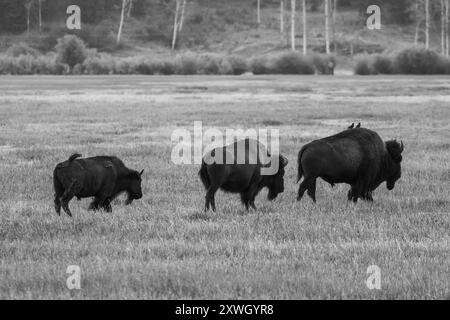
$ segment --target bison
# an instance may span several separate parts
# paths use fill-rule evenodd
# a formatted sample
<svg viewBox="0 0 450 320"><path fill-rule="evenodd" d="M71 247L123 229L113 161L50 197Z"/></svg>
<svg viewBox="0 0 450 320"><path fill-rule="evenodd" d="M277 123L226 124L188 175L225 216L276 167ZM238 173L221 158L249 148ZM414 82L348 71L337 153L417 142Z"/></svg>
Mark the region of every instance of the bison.
<svg viewBox="0 0 450 320"><path fill-rule="evenodd" d="M80 159L81 154L73 154L68 160L58 164L54 170L53 176L53 180L55 195L54 201L56 213L60 216L61 206L68 216L73 216L69 208L69 203L73 197L82 198L95 197L88 210L95 210L103 209L108 212L112 211L111 204L112 200L120 194L126 192L128 196L126 204L131 204L133 200L142 198L141 179L144 169L140 172L128 169L121 160L116 157L108 156L99 156L90 158Z"/></svg>
<svg viewBox="0 0 450 320"><path fill-rule="evenodd" d="M288 163L287 159L281 155L277 155L271 156L257 140L244 139L224 147L217 148L212 150L204 156L199 174L201 180L206 190L205 205L205 211L208 211L211 205L213 211L216 211L215 200L215 194L219 188L226 192L235 193L239 193L247 211L251 208L256 209L254 202L256 197L261 190L266 187L269 189L268 200L272 201L279 195L277 194L284 192L284 169ZM246 161L238 161L238 151L244 143L245 147L245 157L241 157ZM265 174L262 169L272 168L272 166L275 162L279 165L272 174ZM211 159L222 152L224 162L218 163ZM267 161L261 161L261 153Z"/></svg>
<svg viewBox="0 0 450 320"><path fill-rule="evenodd" d="M349 129L335 135L314 141L304 146L298 154L298 182L304 177L299 187L297 200L302 200L305 190L315 203L316 179L319 177L332 185L339 183L346 183L352 185L348 194L348 199L357 202L358 198L373 202L372 193L382 182L386 181L387 189L392 190L401 175L401 164L404 147L403 142L399 143L395 140L383 142L379 135L375 132L364 128Z"/></svg>

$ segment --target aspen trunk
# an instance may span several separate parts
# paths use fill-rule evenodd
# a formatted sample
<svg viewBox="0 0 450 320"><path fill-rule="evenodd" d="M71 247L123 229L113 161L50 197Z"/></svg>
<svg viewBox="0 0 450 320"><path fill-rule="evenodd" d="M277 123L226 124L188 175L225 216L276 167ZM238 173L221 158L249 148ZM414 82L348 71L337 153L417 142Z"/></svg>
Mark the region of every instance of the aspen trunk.
<svg viewBox="0 0 450 320"><path fill-rule="evenodd" d="M39 33L43 32L42 31L42 0L38 0L38 7L39 13L38 11L39 25Z"/></svg>
<svg viewBox="0 0 450 320"><path fill-rule="evenodd" d="M330 49L329 30L329 0L324 0L325 16L325 34L326 50L326 54L330 54Z"/></svg>
<svg viewBox="0 0 450 320"><path fill-rule="evenodd" d="M259 28L261 21L260 6L260 0L257 0L257 24Z"/></svg>
<svg viewBox="0 0 450 320"><path fill-rule="evenodd" d="M449 20L449 10L450 0L446 0L445 5L445 24L446 42L446 56L449 56L450 54L450 39Z"/></svg>
<svg viewBox="0 0 450 320"><path fill-rule="evenodd" d="M425 17L426 21L425 25L425 43L426 49L429 49L430 45L430 33L429 35L430 27L430 23L429 0L425 0Z"/></svg>
<svg viewBox="0 0 450 320"><path fill-rule="evenodd" d="M120 43L123 27L124 23L125 11L127 0L122 0L122 7L121 12L120 23L117 38L117 45L121 44Z"/></svg>
<svg viewBox="0 0 450 320"><path fill-rule="evenodd" d="M446 53L446 42L445 23L445 5L444 0L441 0L441 41L441 49L442 55L445 55Z"/></svg>
<svg viewBox="0 0 450 320"><path fill-rule="evenodd" d="M181 15L179 25L179 32L181 32L183 28L184 22L185 11L186 5L186 0L183 0L181 10Z"/></svg>
<svg viewBox="0 0 450 320"><path fill-rule="evenodd" d="M173 34L171 50L175 50L178 32L179 27L179 23L180 5L180 0L176 0L176 8L174 20Z"/></svg>
<svg viewBox="0 0 450 320"><path fill-rule="evenodd" d="M291 48L294 52L295 50L295 22L296 4L296 0L291 0Z"/></svg>
<svg viewBox="0 0 450 320"><path fill-rule="evenodd" d="M284 0L280 0L280 32L283 36L284 30Z"/></svg>
<svg viewBox="0 0 450 320"><path fill-rule="evenodd" d="M302 9L303 35L303 55L307 55L307 15L306 0L303 0L302 5Z"/></svg>

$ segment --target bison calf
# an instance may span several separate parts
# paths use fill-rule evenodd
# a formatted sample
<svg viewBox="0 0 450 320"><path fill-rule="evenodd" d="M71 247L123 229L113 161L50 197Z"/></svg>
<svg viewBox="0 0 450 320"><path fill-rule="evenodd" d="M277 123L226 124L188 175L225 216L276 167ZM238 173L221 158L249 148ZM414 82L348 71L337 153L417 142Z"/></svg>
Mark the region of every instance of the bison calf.
<svg viewBox="0 0 450 320"><path fill-rule="evenodd" d="M111 204L112 200L122 192L126 192L128 196L126 204L131 204L134 199L139 199L142 197L141 182L141 178L143 171L139 172L127 168L121 160L115 157L107 156L102 156L80 159L81 154L74 154L66 161L58 164L54 170L53 177L55 196L54 202L56 213L60 216L61 206L68 216L72 216L71 212L69 208L69 203L73 197L82 198L95 197L88 210L98 210L102 208L108 212L112 211Z"/></svg>
<svg viewBox="0 0 450 320"><path fill-rule="evenodd" d="M268 200L274 200L278 194L284 192L284 167L288 164L288 160L281 155L271 156L260 143L255 140L245 139L224 147L217 148L206 154L203 159L199 175L206 190L205 211L209 210L210 204L214 212L216 210L215 201L215 194L219 188L226 192L237 193L241 194L241 200L247 210L251 207L256 209L254 202L257 195L263 188L267 187L269 189ZM271 174L265 174L262 169L272 168L275 162L279 164L275 171ZM221 153L223 162L218 163L210 160ZM261 153L268 162L261 161Z"/></svg>

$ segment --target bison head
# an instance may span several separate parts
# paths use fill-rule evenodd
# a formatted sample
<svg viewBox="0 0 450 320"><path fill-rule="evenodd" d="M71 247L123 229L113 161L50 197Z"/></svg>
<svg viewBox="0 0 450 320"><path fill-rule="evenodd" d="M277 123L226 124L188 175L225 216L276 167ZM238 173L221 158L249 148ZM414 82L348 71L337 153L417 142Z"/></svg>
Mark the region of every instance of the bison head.
<svg viewBox="0 0 450 320"><path fill-rule="evenodd" d="M132 171L128 174L129 181L128 192L128 199L126 200L126 204L131 204L134 199L138 199L142 198L142 190L141 186L142 180L142 175L144 171L145 170L140 171L142 172Z"/></svg>
<svg viewBox="0 0 450 320"><path fill-rule="evenodd" d="M288 165L288 160L284 157L280 155L279 156L279 168L276 174L269 176L268 175L269 180L268 185L269 191L268 196L268 200L272 201L273 200L279 195L277 194L284 192L284 176L285 172L284 168Z"/></svg>
<svg viewBox="0 0 450 320"><path fill-rule="evenodd" d="M396 140L386 141L386 148L388 152L391 161L388 161L386 176L386 185L388 190L392 190L395 186L396 181L401 178L401 169L402 153L404 149L403 142L399 143Z"/></svg>

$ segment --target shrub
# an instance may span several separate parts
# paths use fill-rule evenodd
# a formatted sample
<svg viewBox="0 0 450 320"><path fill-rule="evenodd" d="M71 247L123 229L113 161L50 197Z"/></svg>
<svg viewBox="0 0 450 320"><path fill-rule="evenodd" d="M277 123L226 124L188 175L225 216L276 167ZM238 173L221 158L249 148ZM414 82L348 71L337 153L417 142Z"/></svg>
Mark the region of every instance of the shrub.
<svg viewBox="0 0 450 320"><path fill-rule="evenodd" d="M243 58L238 56L231 56L227 59L231 67L231 73L234 75L240 75L246 73L248 70L249 69L247 61Z"/></svg>
<svg viewBox="0 0 450 320"><path fill-rule="evenodd" d="M114 72L114 68L115 64L113 59L110 55L102 54L98 56L91 56L86 59L83 63L82 65L84 72L92 75L111 74Z"/></svg>
<svg viewBox="0 0 450 320"><path fill-rule="evenodd" d="M310 59L306 58L300 54L295 52L288 52L290 53L285 53L275 57L274 64L273 73L280 74L314 74L315 72L312 61Z"/></svg>
<svg viewBox="0 0 450 320"><path fill-rule="evenodd" d="M369 64L369 57L365 56L366 57L361 57L357 59L357 62L354 69L354 73L357 75L370 75L371 73L370 67Z"/></svg>
<svg viewBox="0 0 450 320"><path fill-rule="evenodd" d="M19 43L15 44L14 44L9 47L6 51L6 55L9 56L13 57L17 57L21 55L30 55L35 57L39 55L39 53L37 50L22 42Z"/></svg>
<svg viewBox="0 0 450 320"><path fill-rule="evenodd" d="M42 55L37 57L30 55L21 55L18 57L0 56L0 74L22 75L33 74L54 74L58 75L62 74L67 73L69 67L66 65L57 62L55 57L51 55Z"/></svg>
<svg viewBox="0 0 450 320"><path fill-rule="evenodd" d="M394 65L397 72L403 74L441 74L445 73L445 63L443 64L442 59L436 52L422 48L410 48L399 52L394 61Z"/></svg>
<svg viewBox="0 0 450 320"><path fill-rule="evenodd" d="M82 64L87 57L87 50L85 45L83 41L76 36L72 35L66 35L63 37L58 39L58 42L55 48L57 53L57 61L69 65L71 69L77 64Z"/></svg>
<svg viewBox="0 0 450 320"><path fill-rule="evenodd" d="M314 56L313 57L313 63L316 70L318 74L331 74L334 69L336 65L336 60L334 56L328 55L316 55Z"/></svg>
<svg viewBox="0 0 450 320"><path fill-rule="evenodd" d="M388 56L380 55L376 55L373 59L370 67L371 69L371 73L374 74L393 74L394 72L394 68L392 58Z"/></svg>
<svg viewBox="0 0 450 320"><path fill-rule="evenodd" d="M164 60L160 62L159 69L159 73L163 75L170 75L175 74L176 70L176 66L174 62L172 61L166 60Z"/></svg>
<svg viewBox="0 0 450 320"><path fill-rule="evenodd" d="M271 67L270 67L268 59L265 57L257 57L251 60L251 70L254 75L257 75L268 74L272 73Z"/></svg>
<svg viewBox="0 0 450 320"><path fill-rule="evenodd" d="M200 63L197 56L193 54L183 54L177 58L176 69L176 74L185 75L189 75L198 74L200 69Z"/></svg>
<svg viewBox="0 0 450 320"><path fill-rule="evenodd" d="M136 72L136 63L135 59L131 58L122 58L124 59L119 59L115 62L114 67L114 74L125 74L123 75L131 74L135 74Z"/></svg>

